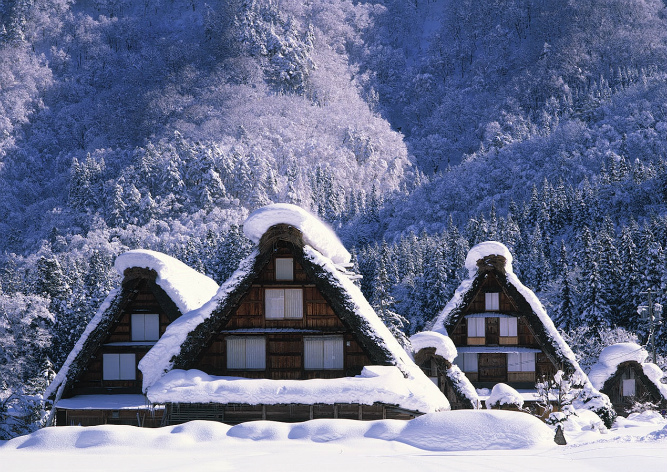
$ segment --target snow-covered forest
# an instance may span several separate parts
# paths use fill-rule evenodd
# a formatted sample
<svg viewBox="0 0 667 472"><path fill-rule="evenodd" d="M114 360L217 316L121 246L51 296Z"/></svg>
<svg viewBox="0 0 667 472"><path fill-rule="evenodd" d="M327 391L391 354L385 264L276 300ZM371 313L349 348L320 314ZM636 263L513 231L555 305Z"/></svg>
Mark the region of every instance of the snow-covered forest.
<svg viewBox="0 0 667 472"><path fill-rule="evenodd" d="M32 429L39 417L14 425L2 420L11 408L31 409L108 292L121 281L111 266L116 255L141 247L168 253L222 283L252 246L238 226L252 210L271 202L293 202L329 221L354 256L364 293L390 326L409 334L420 330L443 308L464 275L464 258L471 245L489 238L504 242L513 254L516 274L537 294L586 367L593 364L603 345L628 339L646 343L647 328L635 311L647 301L643 291L667 289L667 12L665 0L311 0L0 0L0 426L0 440ZM667 354L667 335L663 328L656 335L659 353Z"/></svg>

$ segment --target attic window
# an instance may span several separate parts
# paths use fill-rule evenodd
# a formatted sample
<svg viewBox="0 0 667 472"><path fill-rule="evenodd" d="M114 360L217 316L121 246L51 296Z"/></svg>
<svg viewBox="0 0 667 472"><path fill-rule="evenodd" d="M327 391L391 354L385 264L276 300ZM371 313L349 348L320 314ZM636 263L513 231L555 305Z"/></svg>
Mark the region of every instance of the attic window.
<svg viewBox="0 0 667 472"><path fill-rule="evenodd" d="M493 293L485 293L485 311L499 311L499 293L495 292Z"/></svg>
<svg viewBox="0 0 667 472"><path fill-rule="evenodd" d="M276 281L294 281L294 267L293 258L276 258L275 262L276 272Z"/></svg>
<svg viewBox="0 0 667 472"><path fill-rule="evenodd" d="M265 315L266 319L299 319L303 318L303 289L265 289Z"/></svg>
<svg viewBox="0 0 667 472"><path fill-rule="evenodd" d="M136 362L134 353L125 353L121 354L115 353L105 353L103 356L103 380L136 380Z"/></svg>
<svg viewBox="0 0 667 472"><path fill-rule="evenodd" d="M343 357L344 353L343 340L343 336L320 336L318 337L304 337L304 368L308 370L316 370L320 369L333 370L342 370L344 367Z"/></svg>
<svg viewBox="0 0 667 472"><path fill-rule="evenodd" d="M227 356L227 368L231 370L264 370L266 366L266 338L257 336L251 337L239 337L234 336L226 338Z"/></svg>
<svg viewBox="0 0 667 472"><path fill-rule="evenodd" d="M159 338L159 314L132 314L131 319L131 337L132 341L157 341Z"/></svg>

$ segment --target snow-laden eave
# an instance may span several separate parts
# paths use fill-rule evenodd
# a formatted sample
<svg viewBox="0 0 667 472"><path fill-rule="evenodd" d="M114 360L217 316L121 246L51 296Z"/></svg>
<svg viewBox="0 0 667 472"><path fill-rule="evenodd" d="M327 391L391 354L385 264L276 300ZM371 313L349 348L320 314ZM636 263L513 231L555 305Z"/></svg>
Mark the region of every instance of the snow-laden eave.
<svg viewBox="0 0 667 472"><path fill-rule="evenodd" d="M126 252L117 257L114 266L121 276L124 275L125 270L132 268L144 268L154 270L157 274L156 282L175 304L182 315L200 307L214 296L219 287L217 283L207 276L193 269L177 259L162 253L149 250L140 249Z"/></svg>
<svg viewBox="0 0 667 472"><path fill-rule="evenodd" d="M358 376L326 379L291 380L283 379L255 379L211 376L199 370L172 370L148 389L147 395L152 403L209 403L263 405L292 404L353 404L372 405L378 403L388 405L395 405L403 409L423 413L435 412L447 408L446 398L442 396L440 403L435 403L423 394L419 381L405 376L396 366L366 366Z"/></svg>
<svg viewBox="0 0 667 472"><path fill-rule="evenodd" d="M44 398L53 398L53 402L57 402L61 397L69 379L70 370L78 363L80 355L88 343L91 336L98 328L102 320L109 316L107 312L116 298L120 296L121 290L122 289L118 288L111 291L100 306L96 313L87 326L54 379L46 389L44 393Z"/></svg>
<svg viewBox="0 0 667 472"><path fill-rule="evenodd" d="M181 354L183 345L191 333L210 318L212 314L227 302L230 294L238 289L241 284L252 274L257 259L260 252L256 249L241 262L238 268L227 281L222 284L212 298L202 306L183 315L169 325L159 340L140 361L138 366L142 373L143 378L142 391L146 391L149 387L174 367L174 361Z"/></svg>

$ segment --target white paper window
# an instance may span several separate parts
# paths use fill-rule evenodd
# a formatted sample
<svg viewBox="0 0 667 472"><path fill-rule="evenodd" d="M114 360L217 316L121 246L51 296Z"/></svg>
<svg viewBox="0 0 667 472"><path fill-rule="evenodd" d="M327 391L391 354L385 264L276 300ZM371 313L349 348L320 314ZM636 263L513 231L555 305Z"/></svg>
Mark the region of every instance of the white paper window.
<svg viewBox="0 0 667 472"><path fill-rule="evenodd" d="M500 318L500 336L513 337L517 336L517 318L513 317L507 318Z"/></svg>
<svg viewBox="0 0 667 472"><path fill-rule="evenodd" d="M227 368L233 370L264 370L266 365L266 341L264 337L226 337L227 355Z"/></svg>
<svg viewBox="0 0 667 472"><path fill-rule="evenodd" d="M626 397L636 396L636 383L635 379L623 379L622 388L622 395Z"/></svg>
<svg viewBox="0 0 667 472"><path fill-rule="evenodd" d="M159 314L131 314L131 337L132 341L157 341L159 338Z"/></svg>
<svg viewBox="0 0 667 472"><path fill-rule="evenodd" d="M103 354L103 380L136 380L136 365L135 354L131 353L118 354L112 353L110 354Z"/></svg>
<svg viewBox="0 0 667 472"><path fill-rule="evenodd" d="M535 353L509 353L507 359L508 357L508 372L535 372Z"/></svg>
<svg viewBox="0 0 667 472"><path fill-rule="evenodd" d="M299 319L303 318L303 289L265 289L265 307L266 319Z"/></svg>
<svg viewBox="0 0 667 472"><path fill-rule="evenodd" d="M485 337L485 318L467 318L468 333L468 337Z"/></svg>
<svg viewBox="0 0 667 472"><path fill-rule="evenodd" d="M304 337L304 368L308 370L322 369L335 370L340 370L344 368L343 355L344 357L343 336L331 336L323 337Z"/></svg>
<svg viewBox="0 0 667 472"><path fill-rule="evenodd" d="M290 281L294 280L294 266L292 258L277 258L275 264L276 262L276 281Z"/></svg>
<svg viewBox="0 0 667 472"><path fill-rule="evenodd" d="M499 293L485 293L485 310L490 311L498 311L499 309Z"/></svg>
<svg viewBox="0 0 667 472"><path fill-rule="evenodd" d="M478 353L459 353L454 362L463 372L478 372Z"/></svg>

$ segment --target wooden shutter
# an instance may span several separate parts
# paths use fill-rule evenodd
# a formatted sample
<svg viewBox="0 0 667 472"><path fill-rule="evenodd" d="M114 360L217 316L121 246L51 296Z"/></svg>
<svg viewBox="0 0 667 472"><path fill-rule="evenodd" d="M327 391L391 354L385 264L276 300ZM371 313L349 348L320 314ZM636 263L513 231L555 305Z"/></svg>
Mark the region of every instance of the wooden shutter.
<svg viewBox="0 0 667 472"><path fill-rule="evenodd" d="M508 353L507 356L508 368L508 372L521 372L522 368L521 355L518 353Z"/></svg>
<svg viewBox="0 0 667 472"><path fill-rule="evenodd" d="M478 372L478 357L476 353L462 353L463 359L462 358L463 370L465 372Z"/></svg>
<svg viewBox="0 0 667 472"><path fill-rule="evenodd" d="M246 360L245 349L245 338L239 337L226 337L227 357L227 369L244 369Z"/></svg>
<svg viewBox="0 0 667 472"><path fill-rule="evenodd" d="M535 367L535 353L521 353L521 371L526 372L535 372L536 368Z"/></svg>
<svg viewBox="0 0 667 472"><path fill-rule="evenodd" d="M309 370L318 369L322 369L324 364L324 356L323 339L316 337L304 337L304 368Z"/></svg>
<svg viewBox="0 0 667 472"><path fill-rule="evenodd" d="M119 354L108 354L104 353L103 356L103 380L120 380L120 367Z"/></svg>
<svg viewBox="0 0 667 472"><path fill-rule="evenodd" d="M295 319L299 319L303 318L303 290L299 288L300 289L285 289L285 318Z"/></svg>
<svg viewBox="0 0 667 472"><path fill-rule="evenodd" d="M343 355L343 339L340 335L335 337L327 337L323 339L323 368L328 369L339 370L344 368Z"/></svg>
<svg viewBox="0 0 667 472"><path fill-rule="evenodd" d="M284 319L285 315L285 289L265 289L265 315L266 319Z"/></svg>
<svg viewBox="0 0 667 472"><path fill-rule="evenodd" d="M276 274L276 281L294 281L294 272L293 268L294 266L292 258L278 258L275 260Z"/></svg>
<svg viewBox="0 0 667 472"><path fill-rule="evenodd" d="M245 339L245 368L255 370L264 370L266 365L266 345L264 337L249 337Z"/></svg>
<svg viewBox="0 0 667 472"><path fill-rule="evenodd" d="M517 318L513 317L507 318L500 318L500 336L507 337L517 337Z"/></svg>
<svg viewBox="0 0 667 472"><path fill-rule="evenodd" d="M143 314L131 314L131 341L140 341L145 340L145 322Z"/></svg>
<svg viewBox="0 0 667 472"><path fill-rule="evenodd" d="M148 341L157 341L159 338L159 314L144 314L144 339Z"/></svg>
<svg viewBox="0 0 667 472"><path fill-rule="evenodd" d="M131 353L124 353L119 355L119 376L120 380L136 380L136 365L135 354Z"/></svg>

